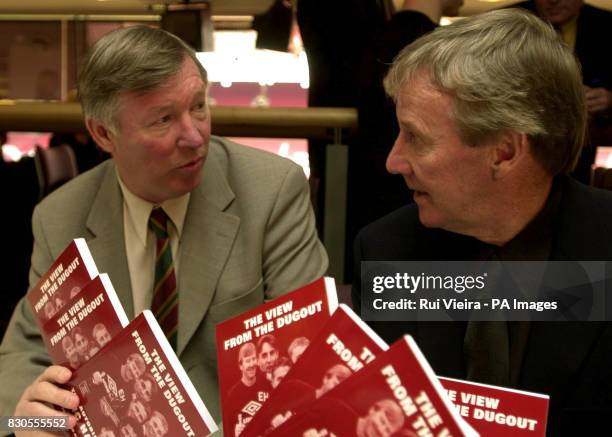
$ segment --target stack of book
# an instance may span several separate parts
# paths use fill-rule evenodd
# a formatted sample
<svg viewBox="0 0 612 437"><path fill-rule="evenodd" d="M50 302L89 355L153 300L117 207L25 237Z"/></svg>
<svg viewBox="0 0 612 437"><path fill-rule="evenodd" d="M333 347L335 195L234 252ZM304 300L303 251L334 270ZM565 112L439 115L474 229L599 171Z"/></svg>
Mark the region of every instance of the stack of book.
<svg viewBox="0 0 612 437"><path fill-rule="evenodd" d="M413 339L407 335L389 346L346 305L338 304L332 279L325 278L266 303L237 317L217 325L217 343L224 435L246 437L271 436L336 437L347 436L545 436L549 396L440 377L435 374ZM303 346L296 357L295 352L297 343Z"/></svg>
<svg viewBox="0 0 612 437"><path fill-rule="evenodd" d="M129 322L108 275L99 273L84 239L74 239L27 295L42 334L43 339L53 363L71 368L74 374L66 386L79 396L80 404L76 412L77 426L70 431L72 436L205 436L215 432L218 428L180 363L151 312L146 310Z"/></svg>
<svg viewBox="0 0 612 437"><path fill-rule="evenodd" d="M333 436L545 436L549 396L436 376L412 337L407 335L389 346L346 305L339 304L333 278L322 278L216 325L218 369L224 435L231 437L290 436L314 437ZM27 294L52 362L71 368L74 374L67 385L80 399L73 436L205 436L217 431L217 426L184 370L151 312L146 310L129 322L107 274L99 273L84 240L76 238Z"/></svg>

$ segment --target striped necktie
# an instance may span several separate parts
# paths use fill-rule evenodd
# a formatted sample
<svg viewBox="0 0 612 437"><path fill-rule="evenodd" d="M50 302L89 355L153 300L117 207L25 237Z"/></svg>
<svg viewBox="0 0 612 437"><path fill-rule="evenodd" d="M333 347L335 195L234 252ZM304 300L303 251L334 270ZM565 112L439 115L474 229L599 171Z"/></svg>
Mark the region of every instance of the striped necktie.
<svg viewBox="0 0 612 437"><path fill-rule="evenodd" d="M151 309L174 350L176 351L177 341L178 317L178 293L176 287L176 281L170 241L168 234L168 216L161 207L152 209L149 225L156 237L156 252L155 275Z"/></svg>

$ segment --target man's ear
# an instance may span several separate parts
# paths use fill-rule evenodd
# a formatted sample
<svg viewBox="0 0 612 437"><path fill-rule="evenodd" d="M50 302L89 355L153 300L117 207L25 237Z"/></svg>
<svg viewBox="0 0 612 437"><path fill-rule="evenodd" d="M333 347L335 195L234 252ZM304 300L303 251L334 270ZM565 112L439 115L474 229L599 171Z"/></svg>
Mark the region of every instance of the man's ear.
<svg viewBox="0 0 612 437"><path fill-rule="evenodd" d="M86 126L89 132L93 139L100 148L109 154L113 154L115 146L114 142L113 135L109 128L102 123L95 119L91 118L87 118L85 121Z"/></svg>
<svg viewBox="0 0 612 437"><path fill-rule="evenodd" d="M501 178L515 170L530 152L528 139L526 134L520 133L509 130L501 133L499 138L492 147L491 152L491 163L492 173L495 178Z"/></svg>

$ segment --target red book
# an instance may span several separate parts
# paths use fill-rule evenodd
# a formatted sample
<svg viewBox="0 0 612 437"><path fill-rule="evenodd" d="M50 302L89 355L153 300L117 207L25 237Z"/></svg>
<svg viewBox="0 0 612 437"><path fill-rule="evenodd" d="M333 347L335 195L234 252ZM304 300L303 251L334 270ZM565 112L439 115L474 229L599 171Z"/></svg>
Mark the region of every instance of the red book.
<svg viewBox="0 0 612 437"><path fill-rule="evenodd" d="M68 385L81 399L76 414L78 421L70 435L79 437L92 436L104 437L117 436L161 436L175 437L184 436L197 437L209 435L218 428L188 377L151 312L146 309L108 343L94 358L77 369Z"/></svg>
<svg viewBox="0 0 612 437"><path fill-rule="evenodd" d="M53 363L76 369L94 355L128 324L128 319L107 274L100 274L87 285L44 325L41 331L42 337Z"/></svg>
<svg viewBox="0 0 612 437"><path fill-rule="evenodd" d="M281 365L295 362L338 306L334 281L330 278L320 278L312 283L263 304L236 317L217 325L216 332L219 381L223 420L224 436L238 435L266 401L273 388L277 383Z"/></svg>
<svg viewBox="0 0 612 437"><path fill-rule="evenodd" d="M241 437L249 437L265 435L291 417L304 411L316 400L373 361L377 355L388 349L387 344L346 305L341 304L319 333L299 360L290 369L263 407L247 426Z"/></svg>
<svg viewBox="0 0 612 437"><path fill-rule="evenodd" d="M440 383L414 341L410 336L405 336L392 345L387 351L382 353L370 364L318 399L304 412L293 417L273 431L269 436L332 436L340 437L351 436L478 436L477 432L464 422L446 396Z"/></svg>
<svg viewBox="0 0 612 437"><path fill-rule="evenodd" d="M27 294L27 298L30 303L38 324L40 328L59 311L68 302L86 286L99 273L84 238L77 238L72 241L57 258L47 272L43 274L37 284L31 288Z"/></svg>
<svg viewBox="0 0 612 437"><path fill-rule="evenodd" d="M484 436L508 437L515 436L545 436L548 412L549 396L545 395L454 379L440 377L439 379L446 391L449 398L455 405L458 411L472 427Z"/></svg>

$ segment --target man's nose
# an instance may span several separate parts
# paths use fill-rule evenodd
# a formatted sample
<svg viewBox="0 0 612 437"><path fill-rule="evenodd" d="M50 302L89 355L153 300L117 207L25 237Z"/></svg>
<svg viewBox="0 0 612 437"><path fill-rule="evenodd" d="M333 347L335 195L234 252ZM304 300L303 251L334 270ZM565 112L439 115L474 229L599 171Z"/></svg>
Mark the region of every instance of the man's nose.
<svg viewBox="0 0 612 437"><path fill-rule="evenodd" d="M386 168L389 173L394 174L398 174L407 175L412 173L412 168L410 164L409 160L405 152L405 148L398 139L395 142L387 158L386 163Z"/></svg>
<svg viewBox="0 0 612 437"><path fill-rule="evenodd" d="M188 147L192 147L196 148L201 146L204 141L202 134L199 130L196 122L190 114L187 114L182 117L181 124L181 130L179 140L179 146Z"/></svg>

